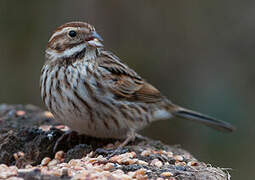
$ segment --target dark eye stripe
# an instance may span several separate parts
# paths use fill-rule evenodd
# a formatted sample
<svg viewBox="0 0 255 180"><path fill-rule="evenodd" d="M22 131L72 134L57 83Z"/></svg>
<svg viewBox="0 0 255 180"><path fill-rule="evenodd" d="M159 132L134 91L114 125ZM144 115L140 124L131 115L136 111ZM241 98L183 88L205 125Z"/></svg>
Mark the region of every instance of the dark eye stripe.
<svg viewBox="0 0 255 180"><path fill-rule="evenodd" d="M54 43L60 39L64 38L66 35L66 34L61 33L61 34L54 36L50 41L49 43L48 41L47 48L49 47L53 47L51 46L55 44Z"/></svg>

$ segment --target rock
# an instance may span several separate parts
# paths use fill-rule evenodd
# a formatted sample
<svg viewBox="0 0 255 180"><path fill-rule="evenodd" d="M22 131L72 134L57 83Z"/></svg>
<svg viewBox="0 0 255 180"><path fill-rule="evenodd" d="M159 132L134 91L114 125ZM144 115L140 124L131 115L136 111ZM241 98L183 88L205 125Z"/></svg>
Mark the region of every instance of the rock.
<svg viewBox="0 0 255 180"><path fill-rule="evenodd" d="M175 179L191 179L201 180L205 179L212 180L216 179L221 180L229 179L230 175L219 168L208 166L204 163L199 161L186 151L177 147L165 145L159 141L147 139L138 139L123 148L118 148L116 140L110 139L100 139L74 133L68 138L63 138L56 152L53 151L55 144L61 136L65 134L69 127L55 123L50 112L42 110L32 105L0 105L0 165L0 177L16 179L108 179L162 179L166 178Z"/></svg>

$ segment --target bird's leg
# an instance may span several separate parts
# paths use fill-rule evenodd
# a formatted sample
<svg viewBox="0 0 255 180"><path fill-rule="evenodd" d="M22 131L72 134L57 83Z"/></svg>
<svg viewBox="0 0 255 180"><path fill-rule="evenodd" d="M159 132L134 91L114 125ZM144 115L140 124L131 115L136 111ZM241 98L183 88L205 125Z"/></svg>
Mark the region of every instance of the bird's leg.
<svg viewBox="0 0 255 180"><path fill-rule="evenodd" d="M57 140L54 146L53 151L55 154L56 152L63 143L68 142L70 142L74 136L77 136L77 132L70 130L68 130L62 134Z"/></svg>
<svg viewBox="0 0 255 180"><path fill-rule="evenodd" d="M109 158L110 158L116 155L121 154L122 148L124 147L130 142L134 141L136 137L136 133L134 131L130 131L127 135L126 139L117 147L118 148L114 150L111 154L106 157Z"/></svg>
<svg viewBox="0 0 255 180"><path fill-rule="evenodd" d="M136 133L134 131L130 131L127 135L126 139L117 147L119 148L123 148L125 146L130 142L134 141L136 137Z"/></svg>
<svg viewBox="0 0 255 180"><path fill-rule="evenodd" d="M131 131L131 132L127 134L127 138L120 144L118 148L122 148L128 144L130 142L136 141L134 140L137 138L141 140L146 141L150 140L148 138L143 136L139 134L134 132L135 131Z"/></svg>
<svg viewBox="0 0 255 180"><path fill-rule="evenodd" d="M135 137L144 141L148 141L150 139L148 138L143 136L137 133L135 133Z"/></svg>

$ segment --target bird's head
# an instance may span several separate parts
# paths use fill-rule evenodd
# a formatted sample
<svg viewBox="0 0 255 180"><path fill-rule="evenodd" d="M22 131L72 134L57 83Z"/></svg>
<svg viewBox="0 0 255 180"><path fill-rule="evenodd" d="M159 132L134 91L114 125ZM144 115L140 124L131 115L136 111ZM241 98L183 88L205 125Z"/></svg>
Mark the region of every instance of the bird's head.
<svg viewBox="0 0 255 180"><path fill-rule="evenodd" d="M102 37L96 32L94 27L91 25L87 23L83 22L69 22L57 28L53 33L48 42L46 52L46 57L47 55L54 59L66 58L74 56L79 55L79 53L86 53L86 51L92 51L103 47L102 41L103 41Z"/></svg>

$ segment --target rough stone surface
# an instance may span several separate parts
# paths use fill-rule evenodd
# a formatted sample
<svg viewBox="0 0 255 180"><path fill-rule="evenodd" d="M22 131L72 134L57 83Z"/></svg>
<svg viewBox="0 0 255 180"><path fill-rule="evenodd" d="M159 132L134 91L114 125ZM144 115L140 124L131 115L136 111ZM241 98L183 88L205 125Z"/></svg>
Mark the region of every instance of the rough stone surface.
<svg viewBox="0 0 255 180"><path fill-rule="evenodd" d="M99 139L78 134L73 132L68 133L68 127L55 123L51 114L32 105L6 105L4 104L0 106L0 179L48 179L147 179L165 179L178 180L182 179L195 180L221 180L230 179L230 175L219 168L215 168L211 166L199 161L186 151L178 147L166 145L158 141L147 139L137 139L132 143L122 149L117 148L120 142L112 139ZM58 140L58 144L54 153L54 146Z"/></svg>

